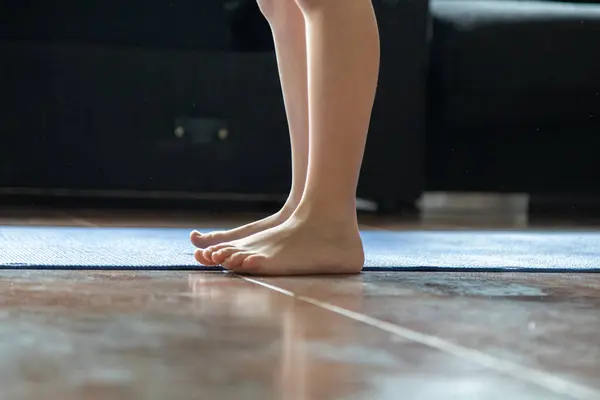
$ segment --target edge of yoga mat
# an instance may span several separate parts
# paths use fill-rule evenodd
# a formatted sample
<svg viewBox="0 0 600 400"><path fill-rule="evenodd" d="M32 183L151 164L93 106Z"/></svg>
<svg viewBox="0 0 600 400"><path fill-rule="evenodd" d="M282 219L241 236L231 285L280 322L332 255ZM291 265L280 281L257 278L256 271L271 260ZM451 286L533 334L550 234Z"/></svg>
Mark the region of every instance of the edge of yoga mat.
<svg viewBox="0 0 600 400"><path fill-rule="evenodd" d="M596 268L579 268L557 267L553 268L545 267L477 267L479 266L465 267L429 266L410 266L404 267L401 266L397 267L364 267L361 272L451 272L506 273L600 273L600 267ZM45 265L23 264L22 265L0 264L0 270L35 270L86 271L152 271L195 272L221 272L228 271L221 267L193 266L188 265L150 266L111 266L67 265Z"/></svg>

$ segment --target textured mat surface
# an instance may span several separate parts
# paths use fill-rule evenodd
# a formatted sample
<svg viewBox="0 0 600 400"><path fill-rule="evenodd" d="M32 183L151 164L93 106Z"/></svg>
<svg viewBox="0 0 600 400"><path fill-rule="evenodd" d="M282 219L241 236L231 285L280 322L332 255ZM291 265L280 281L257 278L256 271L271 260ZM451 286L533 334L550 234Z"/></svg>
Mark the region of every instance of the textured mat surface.
<svg viewBox="0 0 600 400"><path fill-rule="evenodd" d="M419 231L401 232L369 231L362 233L367 257L365 270L438 270L503 271L600 272L600 233L578 232ZM0 269L93 269L200 270L208 268L196 264L192 256L194 248L188 241L189 229L137 228L76 228L54 227L0 227Z"/></svg>

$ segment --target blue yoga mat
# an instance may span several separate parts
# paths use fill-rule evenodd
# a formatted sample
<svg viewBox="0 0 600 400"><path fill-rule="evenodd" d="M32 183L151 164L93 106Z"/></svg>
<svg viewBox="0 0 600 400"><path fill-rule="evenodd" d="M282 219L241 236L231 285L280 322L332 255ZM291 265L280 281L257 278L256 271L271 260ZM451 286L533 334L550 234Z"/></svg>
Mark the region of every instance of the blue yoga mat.
<svg viewBox="0 0 600 400"><path fill-rule="evenodd" d="M600 233L585 232L441 231L362 231L366 254L365 271L492 271L555 272L600 272ZM91 269L132 270L202 270L212 269L197 264L192 255L194 248L188 241L189 230L165 228L107 228L35 227L9 226L0 228L0 269Z"/></svg>

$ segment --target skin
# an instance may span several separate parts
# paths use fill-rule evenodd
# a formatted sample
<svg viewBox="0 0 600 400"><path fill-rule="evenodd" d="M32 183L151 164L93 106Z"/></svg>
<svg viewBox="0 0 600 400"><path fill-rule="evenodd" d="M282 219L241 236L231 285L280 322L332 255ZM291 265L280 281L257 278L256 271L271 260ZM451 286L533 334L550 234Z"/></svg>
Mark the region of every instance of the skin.
<svg viewBox="0 0 600 400"><path fill-rule="evenodd" d="M219 265L239 273L262 275L344 274L360 272L365 261L356 215L356 191L376 89L379 67L379 36L371 0L258 0L260 8L270 25L273 34L289 127L292 152L293 182L288 200L279 212L262 220L232 230L203 234L193 231L190 238L196 247L195 258L204 265Z"/></svg>

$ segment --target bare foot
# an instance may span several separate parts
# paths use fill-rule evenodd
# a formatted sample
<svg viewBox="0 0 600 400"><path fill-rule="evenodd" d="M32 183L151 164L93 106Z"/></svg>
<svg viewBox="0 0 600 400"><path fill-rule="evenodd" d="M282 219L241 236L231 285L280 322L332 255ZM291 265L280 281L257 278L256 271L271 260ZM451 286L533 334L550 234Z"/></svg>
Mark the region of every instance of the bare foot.
<svg viewBox="0 0 600 400"><path fill-rule="evenodd" d="M197 231L191 232L190 237L191 242L197 247L203 249L216 244L238 240L254 234L279 225L287 220L295 210L295 206L288 206L286 205L278 212L268 217L230 230L216 231L208 233L201 233Z"/></svg>
<svg viewBox="0 0 600 400"><path fill-rule="evenodd" d="M221 265L225 268L239 273L261 275L297 275L320 274L345 274L358 273L362 270L364 262L364 251L356 222L342 224L328 223L328 221L299 219L293 216L282 224L243 239L220 244L201 250L196 250L195 257L199 262L211 260L213 265Z"/></svg>

